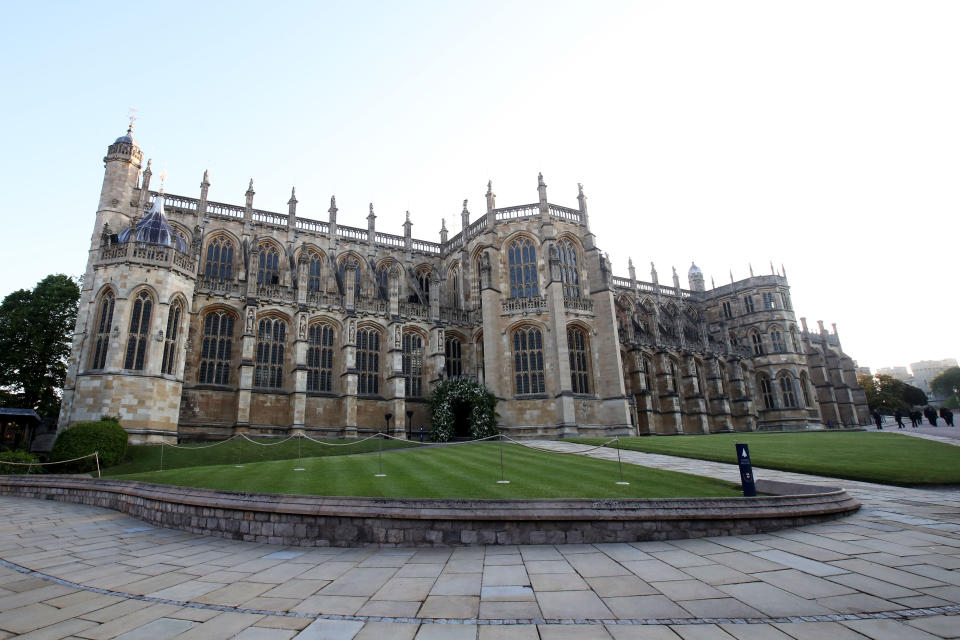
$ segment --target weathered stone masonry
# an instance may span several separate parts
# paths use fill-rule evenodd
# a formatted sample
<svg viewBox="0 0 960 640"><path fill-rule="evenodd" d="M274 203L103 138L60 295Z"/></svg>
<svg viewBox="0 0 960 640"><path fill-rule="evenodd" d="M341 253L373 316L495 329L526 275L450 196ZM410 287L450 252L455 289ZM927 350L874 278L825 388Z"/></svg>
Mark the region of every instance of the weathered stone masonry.
<svg viewBox="0 0 960 640"><path fill-rule="evenodd" d="M550 203L542 176L538 178L536 203L498 208L492 186L488 183L483 214L474 218L464 200L458 233L451 237L443 221L438 242L414 239L409 214L401 236L378 231L373 204L369 205L366 229L340 224L334 197L325 222L298 217L295 192L283 214L255 208L252 180L243 207L209 200L211 182L205 172L197 199L150 190L152 170L130 131L109 146L62 404L60 428L107 414L120 416L135 442L226 437L239 432L282 435L297 431L342 438L388 427L398 435L429 425L425 400L434 384L444 377L467 376L481 380L500 400L501 428L516 437L699 433L868 423L865 400L836 332L797 325L784 272L759 275L707 290L699 269L692 265L685 290L674 270L672 285L660 284L654 268L649 282L638 280L631 260L628 277L615 277L590 230L586 196L580 188L575 209Z"/></svg>

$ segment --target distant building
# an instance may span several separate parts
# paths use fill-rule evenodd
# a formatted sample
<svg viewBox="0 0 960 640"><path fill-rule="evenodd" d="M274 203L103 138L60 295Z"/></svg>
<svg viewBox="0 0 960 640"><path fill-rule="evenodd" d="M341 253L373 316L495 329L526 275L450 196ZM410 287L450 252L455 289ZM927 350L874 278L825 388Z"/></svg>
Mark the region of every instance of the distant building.
<svg viewBox="0 0 960 640"><path fill-rule="evenodd" d="M842 351L836 327L811 329L794 315L785 273L757 275L707 290L701 270L691 265L685 290L675 269L669 282L639 280L631 260L627 277L614 275L589 226L586 197L580 188L575 208L549 203L542 175L534 203L498 207L489 182L482 213L473 220L464 200L460 232L451 236L443 222L437 242L413 238L409 214L400 236L378 230L372 203L363 229L341 224L333 197L327 221L301 217L293 193L284 214L255 208L252 179L241 205L208 200L210 182L205 172L197 198L150 190L151 170L130 130L109 146L60 415L60 429L107 414L119 416L134 443L227 437L239 433L348 437L385 428L385 414L392 414L391 432L400 437L416 425L429 425L428 397L433 385L445 378L469 377L481 382L500 399L498 428L516 437L699 433L864 424L870 421L853 360ZM667 238L644 238L637 224L636 242L667 242ZM469 412L456 418L458 435L465 430Z"/></svg>
<svg viewBox="0 0 960 640"><path fill-rule="evenodd" d="M907 368L902 366L898 366L894 367L885 367L877 370L877 375L888 375L900 381L906 381L912 377Z"/></svg>
<svg viewBox="0 0 960 640"><path fill-rule="evenodd" d="M912 371L912 380L908 383L923 390L932 400L936 398L930 387L930 381L934 379L938 374L949 368L958 366L958 360L951 358L940 360L936 360L922 361L911 363L910 367Z"/></svg>
<svg viewBox="0 0 960 640"><path fill-rule="evenodd" d="M873 375L871 371L870 367L864 366L858 366L856 370L858 376L862 375L869 376Z"/></svg>

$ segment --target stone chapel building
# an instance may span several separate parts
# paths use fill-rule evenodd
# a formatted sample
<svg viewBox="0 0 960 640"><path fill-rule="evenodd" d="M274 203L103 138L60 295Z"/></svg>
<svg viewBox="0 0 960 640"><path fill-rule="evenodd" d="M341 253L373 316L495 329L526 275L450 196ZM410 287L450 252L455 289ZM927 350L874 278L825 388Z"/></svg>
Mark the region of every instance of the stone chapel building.
<svg viewBox="0 0 960 640"><path fill-rule="evenodd" d="M225 438L239 432L278 436L300 431L319 437L347 437L387 428L384 415L391 412L390 431L397 436L430 424L426 400L436 381L464 375L478 380L499 398L500 429L515 437L701 433L869 424L864 392L857 384L854 361L842 351L836 330L810 330L803 318L796 322L785 274L758 275L707 290L700 269L691 265L685 289L674 270L671 284L660 284L654 268L648 281L638 280L631 261L628 277L614 276L590 229L586 197L580 188L575 209L550 203L542 175L537 182L537 202L498 208L491 183L487 185L485 211L473 220L464 200L460 232L451 237L444 222L438 242L412 238L409 214L402 236L378 231L372 203L364 229L340 224L334 197L326 221L299 218L293 192L285 214L256 209L252 180L242 206L209 200L210 180L205 172L197 198L150 191L151 169L130 129L108 147L58 428L118 414L133 443Z"/></svg>

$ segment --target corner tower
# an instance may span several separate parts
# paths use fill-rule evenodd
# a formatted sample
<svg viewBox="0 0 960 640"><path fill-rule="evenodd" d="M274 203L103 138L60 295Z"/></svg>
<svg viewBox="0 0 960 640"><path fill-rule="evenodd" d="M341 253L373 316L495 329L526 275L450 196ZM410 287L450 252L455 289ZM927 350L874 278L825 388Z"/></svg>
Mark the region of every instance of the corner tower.
<svg viewBox="0 0 960 640"><path fill-rule="evenodd" d="M119 416L133 443L176 440L186 349L186 332L196 276L196 260L190 251L189 230L171 225L165 214L163 186L158 194L149 191L150 170L149 163L140 182L142 152L132 136L132 126L107 149L103 184L90 247L59 420L59 430L106 415Z"/></svg>

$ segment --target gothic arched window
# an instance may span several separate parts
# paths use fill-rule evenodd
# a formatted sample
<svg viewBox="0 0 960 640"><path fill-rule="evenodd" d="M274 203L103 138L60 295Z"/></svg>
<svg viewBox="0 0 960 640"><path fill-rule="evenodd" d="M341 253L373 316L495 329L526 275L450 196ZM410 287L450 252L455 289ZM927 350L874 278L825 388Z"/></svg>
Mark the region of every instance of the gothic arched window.
<svg viewBox="0 0 960 640"><path fill-rule="evenodd" d="M752 344L753 354L756 355L763 355L764 351L762 337L757 330L753 330L750 334Z"/></svg>
<svg viewBox="0 0 960 640"><path fill-rule="evenodd" d="M280 278L280 274L279 251L271 245L267 244L261 244L260 247L257 280L257 284L279 284Z"/></svg>
<svg viewBox="0 0 960 640"><path fill-rule="evenodd" d="M458 378L462 376L462 345L459 339L455 337L448 337L445 341L445 370L447 378Z"/></svg>
<svg viewBox="0 0 960 640"><path fill-rule="evenodd" d="M801 372L799 385L800 387L801 395L804 407L808 407L811 405L808 390L809 381L806 372Z"/></svg>
<svg viewBox="0 0 960 640"><path fill-rule="evenodd" d="M456 309L461 309L463 305L461 302L461 274L459 268L455 267L449 273L448 278L451 283L451 297L450 306Z"/></svg>
<svg viewBox="0 0 960 640"><path fill-rule="evenodd" d="M792 376L787 373L782 373L778 376L783 408L797 408L797 401L794 386L794 381Z"/></svg>
<svg viewBox="0 0 960 640"><path fill-rule="evenodd" d="M572 327L567 329L567 337L572 391L576 394L590 394L589 373L589 346L585 332L580 328Z"/></svg>
<svg viewBox="0 0 960 640"><path fill-rule="evenodd" d="M429 304L430 288L430 271L427 269L421 269L416 274L417 283L423 296L423 304ZM415 302L419 302L418 298L417 300L410 300ZM416 298L416 296L412 296L412 298Z"/></svg>
<svg viewBox="0 0 960 640"><path fill-rule="evenodd" d="M786 348L782 332L776 327L771 329L771 340L773 351L776 353L782 353L786 351Z"/></svg>
<svg viewBox="0 0 960 640"><path fill-rule="evenodd" d="M395 272L395 265L390 261L381 263L377 268L376 275L378 293L378 297L383 300L389 300L389 283L391 274ZM358 272L358 281L359 279L359 270ZM413 298L417 298L414 294Z"/></svg>
<svg viewBox="0 0 960 640"><path fill-rule="evenodd" d="M307 369L307 390L317 392L332 392L334 349L334 327L328 324L322 323L311 325L308 332Z"/></svg>
<svg viewBox="0 0 960 640"><path fill-rule="evenodd" d="M164 340L164 349L161 370L163 374L173 375L175 370L178 341L183 312L183 304L179 299L169 306L168 320Z"/></svg>
<svg viewBox="0 0 960 640"><path fill-rule="evenodd" d="M643 376L646 391L652 391L652 380L651 376L653 368L652 360L646 356L641 356L641 372Z"/></svg>
<svg viewBox="0 0 960 640"><path fill-rule="evenodd" d="M223 311L214 311L206 314L203 321L203 339L200 356L198 383L224 385L229 384L232 354L232 341L234 333L235 318L233 314Z"/></svg>
<svg viewBox="0 0 960 640"><path fill-rule="evenodd" d="M150 294L146 291L142 291L135 297L131 316L124 368L139 371L144 369L146 350L148 345L150 324L152 314L153 300Z"/></svg>
<svg viewBox="0 0 960 640"><path fill-rule="evenodd" d="M510 283L510 298L526 298L539 297L538 279L535 247L528 238L519 238L511 243L508 252Z"/></svg>
<svg viewBox="0 0 960 640"><path fill-rule="evenodd" d="M95 332L92 359L90 366L91 369L101 369L105 366L110 337L115 302L115 298L112 291L107 291L102 297L98 306L98 313Z"/></svg>
<svg viewBox="0 0 960 640"><path fill-rule="evenodd" d="M309 253L307 291L320 291L321 287L321 277L323 260L321 256L314 252Z"/></svg>
<svg viewBox="0 0 960 640"><path fill-rule="evenodd" d="M283 387L283 369L286 334L286 323L280 318L266 318L260 320L258 326L254 376L254 387L268 389L279 389Z"/></svg>
<svg viewBox="0 0 960 640"><path fill-rule="evenodd" d="M357 353L356 358L358 374L358 395L375 395L379 393L379 366L380 344L380 333L374 328L361 328L357 333Z"/></svg>
<svg viewBox="0 0 960 640"><path fill-rule="evenodd" d="M765 409L775 409L776 407L775 397L772 383L769 377L764 374L758 374L757 379L763 403Z"/></svg>
<svg viewBox="0 0 960 640"><path fill-rule="evenodd" d="M402 374L404 378L405 392L405 397L421 397L423 393L423 339L419 334L412 332L404 332L402 339Z"/></svg>
<svg viewBox="0 0 960 640"><path fill-rule="evenodd" d="M535 327L523 327L515 330L512 335L513 340L515 387L515 393L519 395L545 393L543 343L541 330Z"/></svg>
<svg viewBox="0 0 960 640"><path fill-rule="evenodd" d="M229 239L222 236L219 236L212 239L208 245L206 255L206 262L204 270L204 275L206 279L227 280L232 279L232 268L234 256L234 248L232 243Z"/></svg>
<svg viewBox="0 0 960 640"><path fill-rule="evenodd" d="M560 263L561 278L563 285L563 294L567 297L580 298L580 290L577 252L575 246L570 241L562 240L557 243L558 256Z"/></svg>

